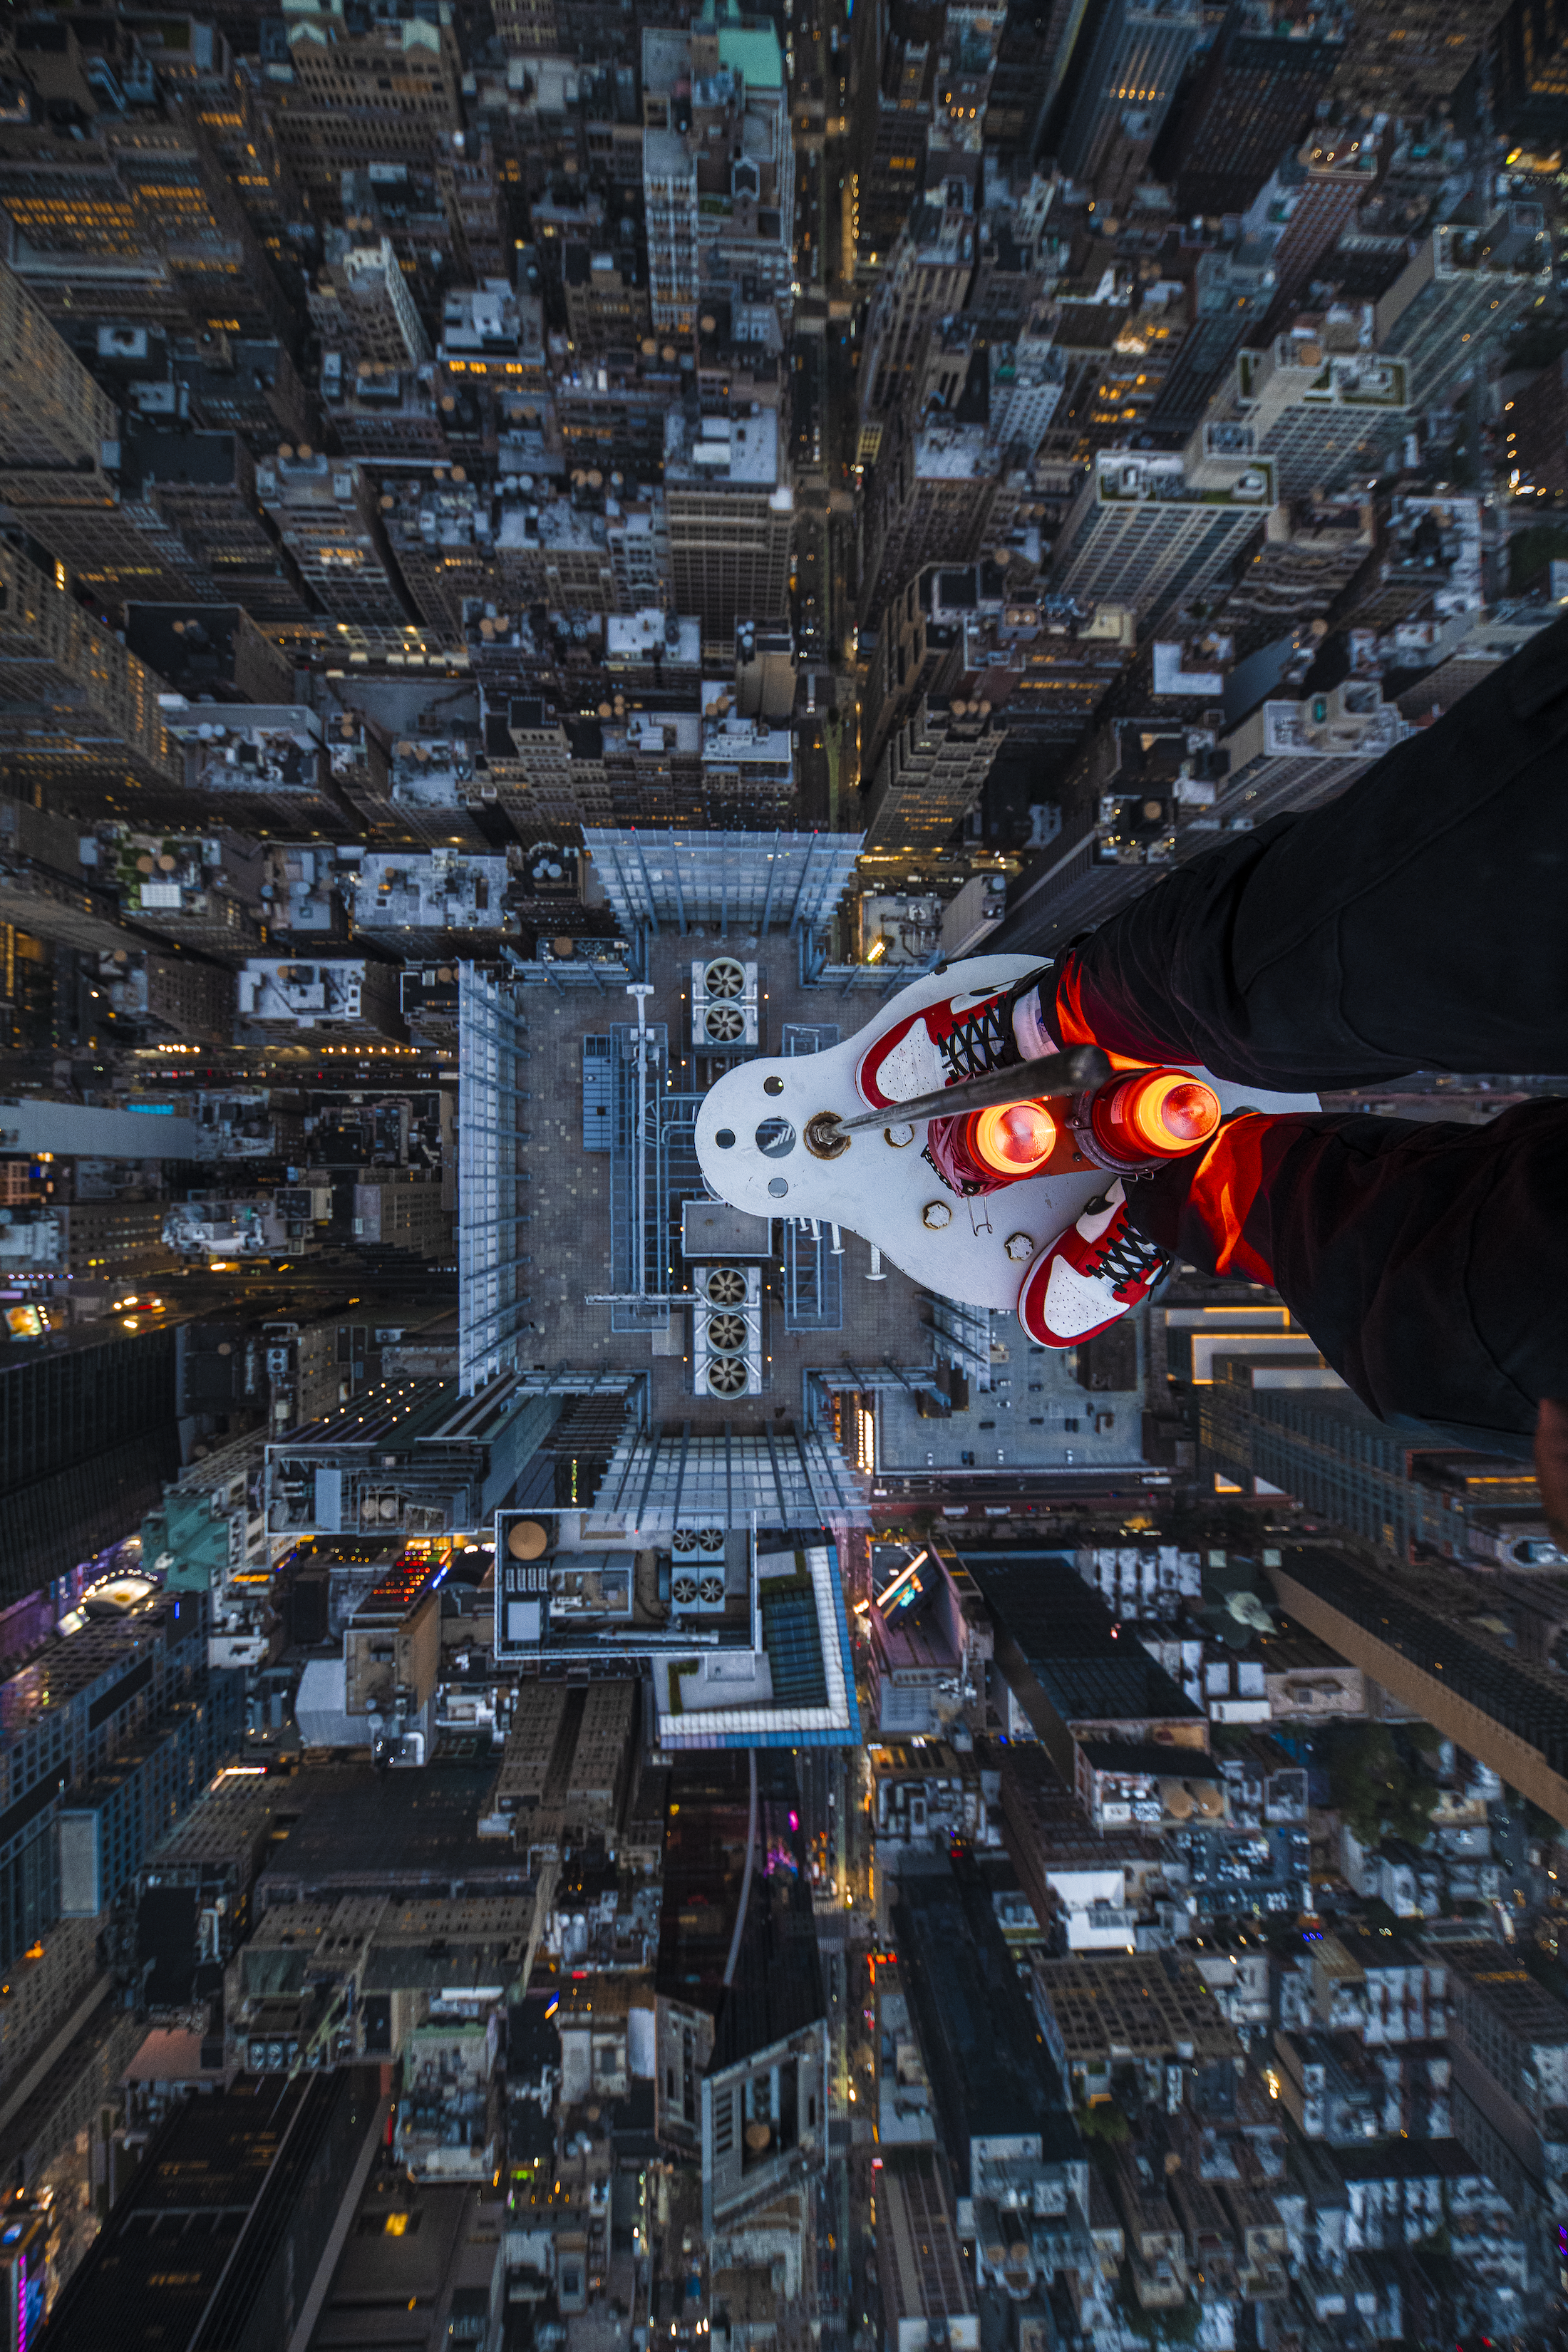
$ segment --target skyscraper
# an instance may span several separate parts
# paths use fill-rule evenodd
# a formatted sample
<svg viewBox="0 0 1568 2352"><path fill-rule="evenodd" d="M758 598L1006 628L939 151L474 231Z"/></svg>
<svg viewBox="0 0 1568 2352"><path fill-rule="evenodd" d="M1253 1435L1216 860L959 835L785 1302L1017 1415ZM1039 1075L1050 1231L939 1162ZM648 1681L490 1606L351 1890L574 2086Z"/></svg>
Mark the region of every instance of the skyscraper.
<svg viewBox="0 0 1568 2352"><path fill-rule="evenodd" d="M85 813L101 797L120 806L138 798L175 810L184 803L184 762L163 725L157 678L58 585L15 550L0 544L0 645L6 657L0 690L0 738L16 777L29 787L48 785L57 803L73 800Z"/></svg>
<svg viewBox="0 0 1568 2352"><path fill-rule="evenodd" d="M1125 209L1145 172L1156 141L1202 29L1202 10L1194 0L1101 0L1097 16L1079 37L1088 47L1058 147L1060 165L1076 181L1093 189L1100 207L1114 217Z"/></svg>
<svg viewBox="0 0 1568 2352"><path fill-rule="evenodd" d="M787 611L795 503L776 410L763 408L751 415L690 416L673 409L667 418L665 498L673 609L700 618L705 645L714 644L721 661L731 660L736 624L749 620L764 623L782 617Z"/></svg>
<svg viewBox="0 0 1568 2352"><path fill-rule="evenodd" d="M1184 105L1177 158L1177 205L1183 215L1244 214L1288 148L1300 139L1343 51L1342 37L1320 18L1299 24L1284 10L1232 5Z"/></svg>
<svg viewBox="0 0 1568 2352"><path fill-rule="evenodd" d="M0 1600L8 1606L120 1540L161 1497L163 1482L179 1469L175 1377L177 1330L163 1328L115 1336L22 1358L0 1366L0 1460L7 1538L0 1581Z"/></svg>
<svg viewBox="0 0 1568 2352"><path fill-rule="evenodd" d="M788 310L793 279L794 156L782 51L771 23L742 16L730 0L716 10L711 5L688 34L650 28L643 36L643 178L648 247L648 277L654 328L691 333L707 298L739 291L745 282Z"/></svg>
<svg viewBox="0 0 1568 2352"><path fill-rule="evenodd" d="M1268 324L1285 327L1320 274L1332 275L1330 258L1342 236L1353 226L1359 208L1374 192L1387 157L1382 142L1369 127L1352 124L1333 133L1326 131L1308 139L1295 156L1286 158L1276 178L1281 201L1289 210L1270 257L1277 286Z"/></svg>
<svg viewBox="0 0 1568 2352"><path fill-rule="evenodd" d="M1552 284L1551 248L1542 209L1532 203L1511 203L1473 225L1450 220L1424 235L1404 271L1376 306L1377 346L1383 355L1401 358L1410 370L1412 396L1423 408L1440 405L1488 364L1509 329L1542 303Z"/></svg>
<svg viewBox="0 0 1568 2352"><path fill-rule="evenodd" d="M1271 461L1244 451L1233 454L1209 448L1200 433L1180 457L1120 450L1102 450L1064 522L1053 551L1052 589L1086 602L1114 602L1132 607L1144 626L1184 595L1194 595L1234 562L1276 501Z"/></svg>

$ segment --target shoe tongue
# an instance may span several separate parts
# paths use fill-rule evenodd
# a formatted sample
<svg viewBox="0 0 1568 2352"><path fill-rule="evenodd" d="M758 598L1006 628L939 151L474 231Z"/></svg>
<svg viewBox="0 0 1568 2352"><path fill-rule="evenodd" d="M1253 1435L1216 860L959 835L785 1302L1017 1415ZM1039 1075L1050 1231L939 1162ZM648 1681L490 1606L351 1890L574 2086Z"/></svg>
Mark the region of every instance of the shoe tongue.
<svg viewBox="0 0 1568 2352"><path fill-rule="evenodd" d="M1118 1202L1110 1203L1091 1213L1086 1211L1079 1221L1079 1231L1086 1240L1094 1241L1101 1237L1114 1220L1121 1204Z"/></svg>

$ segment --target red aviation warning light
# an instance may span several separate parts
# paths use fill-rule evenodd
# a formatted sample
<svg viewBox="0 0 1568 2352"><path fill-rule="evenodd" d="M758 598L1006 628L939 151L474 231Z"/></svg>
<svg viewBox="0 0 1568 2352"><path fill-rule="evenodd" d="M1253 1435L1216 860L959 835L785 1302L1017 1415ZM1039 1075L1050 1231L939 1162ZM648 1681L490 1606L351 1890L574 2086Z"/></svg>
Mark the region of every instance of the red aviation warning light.
<svg viewBox="0 0 1568 2352"><path fill-rule="evenodd" d="M1030 1100L983 1109L969 1116L963 1139L971 1154L987 1172L1009 1181L1030 1176L1043 1168L1055 1148L1058 1132L1057 1121L1043 1100Z"/></svg>
<svg viewBox="0 0 1568 2352"><path fill-rule="evenodd" d="M1098 1090L1092 1099L1089 1122L1093 1139L1118 1165L1184 1156L1207 1144L1217 1129L1222 1114L1218 1097L1211 1087L1182 1071L1151 1070L1128 1074Z"/></svg>

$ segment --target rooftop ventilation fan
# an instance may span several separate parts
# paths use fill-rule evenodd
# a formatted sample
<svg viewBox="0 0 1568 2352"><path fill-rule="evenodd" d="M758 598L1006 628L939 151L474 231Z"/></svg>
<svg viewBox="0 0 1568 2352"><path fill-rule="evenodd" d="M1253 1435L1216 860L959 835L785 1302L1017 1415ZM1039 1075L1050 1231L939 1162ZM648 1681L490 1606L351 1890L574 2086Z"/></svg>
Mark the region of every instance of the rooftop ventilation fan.
<svg viewBox="0 0 1568 2352"><path fill-rule="evenodd" d="M707 1045L755 1045L758 1041L758 966L726 955L691 964L693 1042L699 1050Z"/></svg>
<svg viewBox="0 0 1568 2352"><path fill-rule="evenodd" d="M706 1577L700 1580L700 1596L702 1606L710 1608L722 1607L725 1590L722 1578Z"/></svg>
<svg viewBox="0 0 1568 2352"><path fill-rule="evenodd" d="M744 996L746 986L746 973L744 966L733 958L723 957L710 961L706 966L703 977L704 990L710 1000L739 1000Z"/></svg>
<svg viewBox="0 0 1568 2352"><path fill-rule="evenodd" d="M719 1044L732 1044L742 1040L746 1025L744 1013L740 1007L731 1003L710 1004L704 1014L704 1026L709 1041Z"/></svg>
<svg viewBox="0 0 1568 2352"><path fill-rule="evenodd" d="M743 1273L734 1267L721 1267L713 1270L707 1278L705 1288L708 1300L716 1307L738 1307L745 1301L747 1291L746 1278Z"/></svg>
<svg viewBox="0 0 1568 2352"><path fill-rule="evenodd" d="M694 1529L677 1529L672 1538L672 1552L676 1557L689 1556L698 1549L699 1537Z"/></svg>
<svg viewBox="0 0 1568 2352"><path fill-rule="evenodd" d="M710 1528L698 1530L698 1549L700 1554L710 1557L722 1558L725 1549L725 1531L721 1528Z"/></svg>
<svg viewBox="0 0 1568 2352"><path fill-rule="evenodd" d="M695 1607L698 1601L699 1591L697 1580L690 1576L681 1575L674 1578L672 1581L671 1593L672 1601L676 1605L685 1607Z"/></svg>
<svg viewBox="0 0 1568 2352"><path fill-rule="evenodd" d="M749 1335L745 1318L742 1315L725 1312L710 1316L707 1328L708 1345L717 1353L723 1355L738 1355L745 1349Z"/></svg>
<svg viewBox="0 0 1568 2352"><path fill-rule="evenodd" d="M716 1357L709 1365L707 1376L710 1391L716 1397L731 1398L746 1393L749 1384L749 1375L744 1359L738 1356Z"/></svg>

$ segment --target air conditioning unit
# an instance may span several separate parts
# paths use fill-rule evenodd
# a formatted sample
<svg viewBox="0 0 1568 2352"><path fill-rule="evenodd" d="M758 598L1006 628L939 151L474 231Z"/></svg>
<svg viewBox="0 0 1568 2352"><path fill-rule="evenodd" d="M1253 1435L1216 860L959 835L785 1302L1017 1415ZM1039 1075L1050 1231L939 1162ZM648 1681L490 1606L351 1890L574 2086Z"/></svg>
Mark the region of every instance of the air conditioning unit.
<svg viewBox="0 0 1568 2352"><path fill-rule="evenodd" d="M671 1602L676 1608L699 1613L722 1613L726 1604L726 1584L724 1564L725 1530L713 1528L677 1529L672 1538Z"/></svg>
<svg viewBox="0 0 1568 2352"><path fill-rule="evenodd" d="M693 1372L695 1394L726 1402L759 1394L763 1390L762 1305L761 1271L756 1267L699 1265L693 1269Z"/></svg>
<svg viewBox="0 0 1568 2352"><path fill-rule="evenodd" d="M707 962L697 961L691 965L692 1045L698 1052L755 1047L759 1041L759 990L758 965L721 954Z"/></svg>

